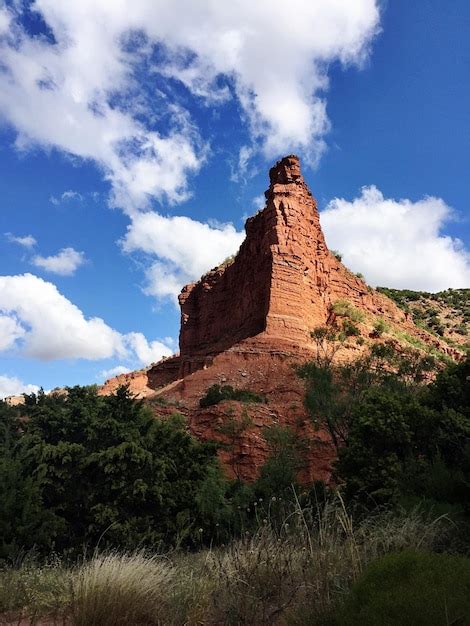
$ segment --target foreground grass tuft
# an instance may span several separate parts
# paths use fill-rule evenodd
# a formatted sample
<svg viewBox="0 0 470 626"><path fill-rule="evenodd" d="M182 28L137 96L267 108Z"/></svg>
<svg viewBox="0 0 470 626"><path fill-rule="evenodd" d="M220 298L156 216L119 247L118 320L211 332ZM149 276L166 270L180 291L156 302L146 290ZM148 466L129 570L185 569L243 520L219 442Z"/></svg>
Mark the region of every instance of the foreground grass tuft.
<svg viewBox="0 0 470 626"><path fill-rule="evenodd" d="M74 579L72 589L72 612L74 626L122 626L131 624L137 626L159 624L165 613L166 600L174 579L174 570L168 563L158 557L149 557L141 553L122 555L115 553L102 556L96 556L79 570Z"/></svg>

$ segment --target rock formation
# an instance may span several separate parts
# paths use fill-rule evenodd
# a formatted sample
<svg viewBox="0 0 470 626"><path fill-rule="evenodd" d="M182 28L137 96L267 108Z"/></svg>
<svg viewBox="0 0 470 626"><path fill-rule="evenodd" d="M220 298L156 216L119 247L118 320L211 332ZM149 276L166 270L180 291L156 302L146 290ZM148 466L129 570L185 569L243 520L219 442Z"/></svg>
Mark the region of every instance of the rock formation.
<svg viewBox="0 0 470 626"><path fill-rule="evenodd" d="M295 156L287 156L270 169L270 187L265 193L267 206L245 222L246 237L233 261L212 270L195 283L184 286L179 299L181 310L180 356L173 359L170 366L167 361L150 370L149 376L157 381L161 372L163 385L172 377L181 378L211 364L214 357L236 345L268 350L279 350L302 353L313 348L310 333L312 329L331 321L332 305L339 300L345 300L373 317L380 317L409 330L411 334L421 336L424 342L432 341L430 335L418 329L392 301L367 286L364 281L353 274L328 250L321 227L316 203L301 174L299 159Z"/></svg>
<svg viewBox="0 0 470 626"><path fill-rule="evenodd" d="M316 327L335 323L335 302L344 301L361 311L363 318L358 325L361 334L367 341L349 341L343 349L343 358L353 358L367 348L376 320L383 319L391 329L398 329L396 336L412 337L416 344L450 353L450 348L438 339L414 325L411 319L388 298L367 286L363 280L353 274L328 250L321 227L316 203L303 178L298 157L291 155L280 160L270 171L270 187L265 193L266 207L246 221L246 237L234 259L210 271L197 282L184 287L179 298L181 310L180 354L151 367L146 372L145 394L152 389L168 403L178 403L178 409L187 415L190 429L200 438L224 440L219 428L227 417L224 403L208 409L199 409L199 400L213 383L229 384L264 394L269 401L266 406L250 405L252 424L240 437L237 468L231 467L226 452L220 454L229 472L248 479L253 478L268 453L261 430L275 423L287 424L304 433L308 432L311 443L311 454L304 473L306 478L328 478L333 451L325 433L313 433L303 406L303 388L291 365L312 357L314 346L310 333ZM239 415L242 408L232 406L232 410ZM138 383L145 382L139 372ZM107 383L108 389L113 387L112 381Z"/></svg>

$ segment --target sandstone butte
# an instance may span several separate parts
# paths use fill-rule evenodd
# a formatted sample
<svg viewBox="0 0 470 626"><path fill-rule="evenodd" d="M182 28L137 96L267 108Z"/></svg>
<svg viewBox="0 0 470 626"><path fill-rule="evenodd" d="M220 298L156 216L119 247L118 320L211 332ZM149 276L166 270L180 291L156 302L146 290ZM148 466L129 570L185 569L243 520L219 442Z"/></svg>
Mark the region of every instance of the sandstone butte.
<svg viewBox="0 0 470 626"><path fill-rule="evenodd" d="M270 171L270 187L265 193L266 207L245 222L246 237L235 257L207 273L198 282L184 286L179 298L181 310L180 353L143 370L119 376L106 382L99 393L112 394L120 384L129 384L131 391L146 398L157 414L163 415L177 411L186 415L191 433L202 439L230 443L221 431L228 420L251 421L230 448L222 448L219 454L228 475L253 481L270 451L262 433L274 424L287 425L310 442L306 462L299 479L303 481L322 479L328 481L334 452L327 432L314 430L304 407L304 387L293 366L313 357L315 348L310 333L319 326L336 325L336 316L332 309L335 302L345 300L363 313L363 321L358 324L362 337L349 338L337 356L341 359L355 359L375 341L402 342L404 337L414 339L414 343L458 358L458 354L439 339L414 325L410 317L389 299L366 285L364 281L349 271L327 247L321 227L316 203L302 175L298 157L291 155L280 160ZM199 400L214 383L230 385L262 394L268 400L265 404L225 401L209 408L199 408ZM373 327L378 318L385 320L390 331L380 338L374 338Z"/></svg>

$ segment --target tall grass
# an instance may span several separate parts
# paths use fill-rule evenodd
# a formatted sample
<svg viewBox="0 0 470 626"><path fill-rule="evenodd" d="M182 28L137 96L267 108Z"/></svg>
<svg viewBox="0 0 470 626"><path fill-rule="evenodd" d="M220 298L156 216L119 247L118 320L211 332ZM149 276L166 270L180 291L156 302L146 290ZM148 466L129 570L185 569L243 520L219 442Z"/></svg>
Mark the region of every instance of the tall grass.
<svg viewBox="0 0 470 626"><path fill-rule="evenodd" d="M126 626L131 624L137 626L159 625L165 614L167 601L171 587L174 583L174 568L160 557L147 556L143 553L136 553L131 555L113 553L105 555L98 555L79 569L73 580L72 587L71 610L74 626Z"/></svg>
<svg viewBox="0 0 470 626"><path fill-rule="evenodd" d="M0 587L6 587L5 598L17 578L29 579L29 592L7 605L0 605L0 613L17 609L24 614L26 610L35 618L41 613L65 615L73 626L169 625L224 624L267 624L318 625L335 624L333 616L354 582L369 563L382 555L408 548L431 550L441 539L445 529L445 520L425 518L416 511L402 515L385 511L356 523L339 499L321 506L316 510L302 509L298 503L286 515L282 523L263 523L258 531L233 541L227 546L192 554L174 553L164 556L149 556L141 552L127 555L115 553L96 555L89 561L72 569L64 569L58 564L49 569L9 570L0 573ZM33 606L38 592L51 582L60 589L58 607L43 599Z"/></svg>

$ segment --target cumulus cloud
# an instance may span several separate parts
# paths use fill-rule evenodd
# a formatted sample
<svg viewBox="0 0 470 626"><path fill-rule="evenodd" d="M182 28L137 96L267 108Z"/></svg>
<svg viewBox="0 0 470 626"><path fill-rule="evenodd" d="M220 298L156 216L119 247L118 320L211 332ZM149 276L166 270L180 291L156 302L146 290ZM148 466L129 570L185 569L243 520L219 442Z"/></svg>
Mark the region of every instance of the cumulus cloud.
<svg viewBox="0 0 470 626"><path fill-rule="evenodd" d="M442 233L444 225L455 217L452 210L441 198L427 197L415 202L405 199L387 199L374 185L362 189L360 196L350 201L338 198L333 199L321 214L321 221L330 248L339 250L343 255L344 263L353 270L362 272L369 283L375 286L380 285L395 288L404 288L434 292L452 287L457 288L468 287L470 283L470 254L461 241Z"/></svg>
<svg viewBox="0 0 470 626"><path fill-rule="evenodd" d="M49 272L64 276L72 276L78 268L85 263L85 256L83 252L76 251L74 248L68 247L60 250L57 254L46 257L37 254L32 260L32 264Z"/></svg>
<svg viewBox="0 0 470 626"><path fill-rule="evenodd" d="M237 231L232 224L211 225L180 216L166 217L153 212L135 214L121 245L126 253L143 252L152 260L146 272L147 280L146 292L159 298L176 297L184 284L199 278L205 272L221 263L224 259L237 251L244 237L244 233Z"/></svg>
<svg viewBox="0 0 470 626"><path fill-rule="evenodd" d="M24 336L25 330L14 316L0 315L0 352L10 349L15 345L16 341Z"/></svg>
<svg viewBox="0 0 470 626"><path fill-rule="evenodd" d="M60 293L55 285L31 274L11 276L0 276L0 349L4 350L17 346L24 355L44 360L63 359L84 359L95 360L115 357L135 359L144 364L156 360L171 353L170 348L161 342L155 341L149 343L144 336L139 333L122 334L112 328L98 317L86 318L81 310Z"/></svg>
<svg viewBox="0 0 470 626"><path fill-rule="evenodd" d="M30 248L34 247L37 243L36 239L32 235L20 236L16 236L11 233L6 233L5 235L10 242L15 243L22 246L26 248Z"/></svg>
<svg viewBox="0 0 470 626"><path fill-rule="evenodd" d="M30 274L0 277L0 310L5 315L16 316L24 331L22 338L23 350L26 355L45 360L65 358L76 358L99 359L125 353L121 335L106 325L101 318L86 319L80 309L63 296L53 284Z"/></svg>
<svg viewBox="0 0 470 626"><path fill-rule="evenodd" d="M148 206L152 199L177 202L188 198L188 175L199 170L208 149L182 100L170 96L175 81L204 104L218 107L231 97L237 98L254 146L262 149L269 158L293 150L300 150L313 161L321 155L328 126L325 95L328 85L328 66L333 62L361 65L379 28L378 0L276 0L225 2L189 2L185 0L139 0L135 2L36 0L32 5L49 29L48 34L40 37L26 32L15 14L30 4L14 3L10 9L0 9L0 113L17 131L16 145L23 150L32 145L54 148L97 164L112 187L112 202L130 213ZM253 148L245 147L239 155L244 168ZM156 89L155 76L165 87Z"/></svg>
<svg viewBox="0 0 470 626"><path fill-rule="evenodd" d="M170 356L172 353L172 349L160 341L156 340L149 343L142 333L134 332L127 334L125 337L125 341L135 353L140 362L147 364L158 361L165 356Z"/></svg>
<svg viewBox="0 0 470 626"><path fill-rule="evenodd" d="M36 393L39 391L39 387L37 385L29 384L24 384L22 381L15 377L9 377L4 375L0 375L0 400L9 396L16 396L25 393L27 394Z"/></svg>

